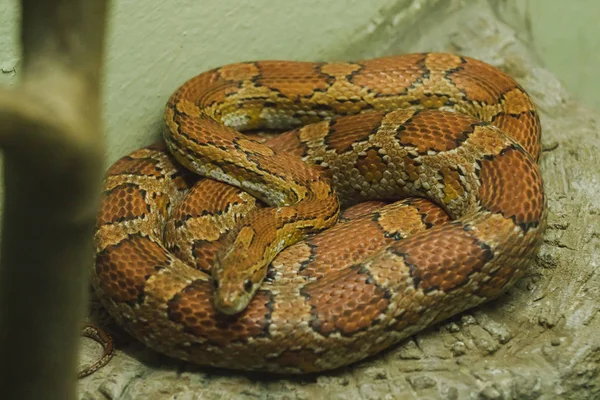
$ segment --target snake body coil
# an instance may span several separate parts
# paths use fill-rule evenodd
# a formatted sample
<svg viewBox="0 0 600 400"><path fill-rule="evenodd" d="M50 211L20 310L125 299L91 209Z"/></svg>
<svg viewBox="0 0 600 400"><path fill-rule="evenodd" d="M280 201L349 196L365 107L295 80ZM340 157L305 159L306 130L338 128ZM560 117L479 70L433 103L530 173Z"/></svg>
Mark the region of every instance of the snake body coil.
<svg viewBox="0 0 600 400"><path fill-rule="evenodd" d="M396 56L359 62L316 63L268 61L233 64L208 71L186 82L169 99L165 113L165 144L142 148L117 161L107 172L95 238L96 260L91 279L100 300L117 322L141 342L162 353L202 365L283 373L305 373L338 368L372 355L433 324L497 296L519 279L539 248L546 223L546 201L537 161L540 154L540 124L533 101L513 79L481 61L449 54L431 53ZM262 144L237 131L294 129ZM199 178L188 170L212 179Z"/></svg>

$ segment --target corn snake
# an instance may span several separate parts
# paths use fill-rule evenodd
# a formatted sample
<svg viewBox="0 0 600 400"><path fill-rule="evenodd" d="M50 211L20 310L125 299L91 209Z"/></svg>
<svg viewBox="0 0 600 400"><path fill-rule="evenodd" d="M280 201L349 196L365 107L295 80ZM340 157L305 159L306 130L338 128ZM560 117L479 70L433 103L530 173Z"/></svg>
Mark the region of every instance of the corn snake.
<svg viewBox="0 0 600 400"><path fill-rule="evenodd" d="M96 260L91 279L98 297L116 321L136 338L160 353L202 365L283 373L307 373L333 369L366 358L438 322L498 296L521 276L540 246L546 223L546 200L537 161L540 154L540 123L533 101L513 79L479 60L448 54L428 52L355 62L320 63L271 61L239 63L213 69L188 80L170 98L165 111L165 143L142 148L117 161L107 172L95 238ZM261 144L236 131L295 129ZM197 179L188 169L213 179ZM340 204L347 208L338 216Z"/></svg>

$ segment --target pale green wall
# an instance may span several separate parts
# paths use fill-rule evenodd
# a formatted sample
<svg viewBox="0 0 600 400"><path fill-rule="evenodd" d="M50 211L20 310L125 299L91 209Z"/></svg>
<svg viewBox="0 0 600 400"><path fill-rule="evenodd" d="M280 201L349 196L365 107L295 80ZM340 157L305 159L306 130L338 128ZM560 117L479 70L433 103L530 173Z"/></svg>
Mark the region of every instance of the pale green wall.
<svg viewBox="0 0 600 400"><path fill-rule="evenodd" d="M532 34L537 50L547 67L558 76L561 80L574 95L588 104L600 108L600 0L527 0ZM521 4L524 0L512 0Z"/></svg>
<svg viewBox="0 0 600 400"><path fill-rule="evenodd" d="M367 23L370 17L376 14L379 6L389 4L393 1L337 0L333 1L311 0L244 0L240 1L226 0L122 0L113 2L109 47L106 91L108 132L111 151L110 161L124 152L148 143L151 137L158 137L162 125L161 114L168 96L184 81L200 72L223 64L246 60L271 58L286 59L311 59L326 58L332 50L350 45L356 27Z"/></svg>
<svg viewBox="0 0 600 400"><path fill-rule="evenodd" d="M379 25L383 14L393 12L403 13L418 10L420 1L400 0L187 0L112 0L105 86L106 122L109 150L108 163L127 152L159 138L163 106L169 95L184 80L204 70L227 63L252 59L326 59L362 53L366 40L373 41L369 33ZM570 90L590 104L600 105L600 82L595 73L600 66L600 0L511 0L530 18L532 35L543 59L551 70L558 75ZM0 84L13 84L19 71L17 41L17 0L0 1Z"/></svg>
<svg viewBox="0 0 600 400"><path fill-rule="evenodd" d="M150 143L159 137L162 124L161 114L168 96L185 80L200 72L223 64L246 60L271 58L288 59L325 59L329 54L347 46L355 39L353 34L357 26L367 25L380 8L395 2L391 0L374 1L346 0L325 1L319 0L201 0L113 0L110 21L105 89L106 118L109 153L107 162L111 162L133 149ZM0 2L0 67L9 72L1 73L0 84L16 82L15 73L10 71L17 61L16 34L17 11L16 0Z"/></svg>
<svg viewBox="0 0 600 400"><path fill-rule="evenodd" d="M18 49L16 43L17 35L16 28L18 20L16 16L17 11L16 2L13 0L9 2L5 1L0 4L0 85L12 85L15 81L15 74L14 69L18 59Z"/></svg>

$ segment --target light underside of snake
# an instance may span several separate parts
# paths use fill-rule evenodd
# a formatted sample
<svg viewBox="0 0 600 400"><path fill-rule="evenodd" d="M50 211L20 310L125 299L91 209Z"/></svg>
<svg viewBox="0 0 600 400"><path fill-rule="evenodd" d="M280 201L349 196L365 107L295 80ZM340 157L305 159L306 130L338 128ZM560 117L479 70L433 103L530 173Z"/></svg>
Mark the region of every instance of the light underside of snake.
<svg viewBox="0 0 600 400"><path fill-rule="evenodd" d="M520 278L540 246L546 223L546 201L537 161L540 154L540 123L533 101L511 77L480 61L450 54L432 53L397 56L358 62L315 63L278 61L247 62L216 68L188 80L169 99L165 114L165 144L140 149L116 162L107 172L95 238L96 262L91 278L98 297L117 322L136 338L161 353L201 365L282 373L307 373L337 368L368 357L434 324L498 296ZM291 130L262 144L238 131ZM188 169L211 179L199 178Z"/></svg>

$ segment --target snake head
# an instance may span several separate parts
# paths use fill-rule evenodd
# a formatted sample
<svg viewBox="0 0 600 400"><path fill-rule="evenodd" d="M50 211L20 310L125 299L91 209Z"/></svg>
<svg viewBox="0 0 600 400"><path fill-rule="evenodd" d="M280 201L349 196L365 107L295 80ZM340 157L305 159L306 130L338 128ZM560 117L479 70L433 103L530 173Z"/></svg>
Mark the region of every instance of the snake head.
<svg viewBox="0 0 600 400"><path fill-rule="evenodd" d="M266 275L267 266L271 259L265 260L263 252L255 250L253 240L254 234L252 228L245 226L236 235L232 235L231 244L224 245L223 250L218 253L212 268L213 296L213 303L218 312L228 315L233 315L242 312L248 305Z"/></svg>

